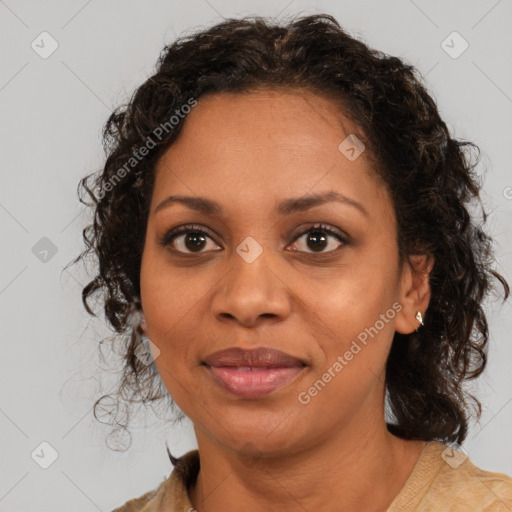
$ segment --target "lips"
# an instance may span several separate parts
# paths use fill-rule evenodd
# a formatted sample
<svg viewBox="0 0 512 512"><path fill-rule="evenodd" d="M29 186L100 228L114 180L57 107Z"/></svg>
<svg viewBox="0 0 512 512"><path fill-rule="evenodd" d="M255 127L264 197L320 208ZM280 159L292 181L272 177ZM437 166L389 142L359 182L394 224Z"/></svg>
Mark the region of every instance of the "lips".
<svg viewBox="0 0 512 512"><path fill-rule="evenodd" d="M210 354L203 362L213 380L225 390L241 398L252 399L266 395L293 380L301 374L307 365L299 359L276 349L264 347L251 350L246 350L235 347Z"/></svg>
<svg viewBox="0 0 512 512"><path fill-rule="evenodd" d="M250 350L246 350L236 347L231 348L216 352L205 358L204 363L209 366L264 368L287 368L301 366L305 366L305 363L299 359L279 350L267 347L263 347Z"/></svg>

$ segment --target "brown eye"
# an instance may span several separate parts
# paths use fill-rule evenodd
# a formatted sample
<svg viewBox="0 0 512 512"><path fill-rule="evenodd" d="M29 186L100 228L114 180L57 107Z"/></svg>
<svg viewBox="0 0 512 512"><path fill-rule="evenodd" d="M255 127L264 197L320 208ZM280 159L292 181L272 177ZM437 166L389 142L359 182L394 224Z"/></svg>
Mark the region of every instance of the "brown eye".
<svg viewBox="0 0 512 512"><path fill-rule="evenodd" d="M298 240L303 237L305 237L305 244L307 248L311 249L312 253L318 253L333 252L343 245L347 244L345 237L338 231L324 225L319 225L313 227L302 233L295 239ZM329 238L334 239L339 243L333 242L329 245ZM328 246L335 246L329 250L325 250ZM301 249L293 249L301 251Z"/></svg>
<svg viewBox="0 0 512 512"><path fill-rule="evenodd" d="M208 252L208 241L214 241L208 229L193 225L183 225L175 228L166 233L159 243L165 247L171 246L173 251L183 254L198 254ZM342 232L328 226L321 224L314 226L303 232L295 239L294 245L297 245L297 241L305 236L305 243L306 249L294 248L293 250L310 254L319 254L335 252L340 246L348 244L347 239ZM214 248L210 250L218 250Z"/></svg>
<svg viewBox="0 0 512 512"><path fill-rule="evenodd" d="M171 245L173 250L181 253L188 254L207 252L203 250L207 245L208 239L213 241L211 237L206 230L193 225L187 225L172 229L166 233L160 243L166 247Z"/></svg>

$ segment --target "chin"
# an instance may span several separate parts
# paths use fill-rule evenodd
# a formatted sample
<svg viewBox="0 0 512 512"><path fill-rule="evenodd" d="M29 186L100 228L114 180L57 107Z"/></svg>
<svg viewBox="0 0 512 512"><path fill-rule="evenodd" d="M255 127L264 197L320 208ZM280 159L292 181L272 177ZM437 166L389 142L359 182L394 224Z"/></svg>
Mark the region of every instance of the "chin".
<svg viewBox="0 0 512 512"><path fill-rule="evenodd" d="M274 425L279 425L280 428L270 427L268 422L261 422L261 427L256 426L254 420L252 424L232 426L224 420L220 429L218 424L214 426L215 432L210 431L209 436L214 438L221 444L230 450L242 456L253 457L268 457L277 456L290 451L295 451L293 447L301 445L301 441L297 434L297 429L291 425L285 426L284 424L274 423Z"/></svg>

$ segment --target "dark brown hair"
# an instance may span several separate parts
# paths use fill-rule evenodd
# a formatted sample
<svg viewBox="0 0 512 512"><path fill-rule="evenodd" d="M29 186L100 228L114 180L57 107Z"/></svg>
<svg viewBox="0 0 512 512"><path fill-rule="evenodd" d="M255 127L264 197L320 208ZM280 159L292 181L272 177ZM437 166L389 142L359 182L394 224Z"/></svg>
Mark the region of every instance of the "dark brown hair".
<svg viewBox="0 0 512 512"><path fill-rule="evenodd" d="M435 263L430 276L431 298L422 329L409 335L395 334L387 364L386 379L388 412L393 418L388 430L401 438L463 442L467 434L469 404L476 405L478 418L481 412L479 401L463 389L464 381L477 377L485 368L488 337L488 326L482 303L498 282L503 286L505 300L509 293L508 283L493 268L492 240L483 227L487 216L479 198L480 184L475 169L481 152L474 143L453 138L415 68L399 58L374 50L348 34L329 14L295 18L285 24L257 17L229 20L179 39L162 50L155 73L137 89L128 104L113 111L104 128L104 145L107 157L103 170L81 179L78 190L80 201L94 209L93 223L83 230L86 249L73 263L93 252L97 262L97 276L83 288L83 306L93 315L87 300L102 290L106 318L117 333L128 333L131 339L124 349L123 377L116 396L118 400L151 402L167 396L154 365L145 366L135 355L142 334L135 315L140 309L140 264L157 161L177 137L189 111L183 107L217 92L249 93L258 87L308 89L336 101L358 127L368 155L392 195L397 219L399 253L402 259L420 253L432 255ZM482 220L470 215L471 206L481 206ZM142 148L152 146L142 159ZM93 202L83 201L86 194Z"/></svg>

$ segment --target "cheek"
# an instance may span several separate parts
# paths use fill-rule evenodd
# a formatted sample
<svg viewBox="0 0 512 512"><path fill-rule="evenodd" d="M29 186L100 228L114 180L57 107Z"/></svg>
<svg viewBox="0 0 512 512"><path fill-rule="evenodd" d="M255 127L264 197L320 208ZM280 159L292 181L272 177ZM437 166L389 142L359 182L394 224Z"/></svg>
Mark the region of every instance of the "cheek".
<svg viewBox="0 0 512 512"><path fill-rule="evenodd" d="M380 264L372 265L371 270L361 261L361 266L351 267L350 272L336 280L329 283L329 287L311 301L320 320L324 327L323 331L311 332L312 337L316 339L322 353L318 358L313 378L320 378L329 383L329 387L344 395L366 390L382 374L390 348L394 333L394 320L401 307L396 301L395 289L392 279L393 273L392 269L387 272Z"/></svg>
<svg viewBox="0 0 512 512"><path fill-rule="evenodd" d="M384 370L394 334L394 318L396 314L396 306L364 303L364 307L341 301L339 307L331 311L330 331L329 336L316 337L321 353L312 369L313 370L301 389L297 397L299 404L310 405L319 415L322 411L329 410L341 421L352 416L370 398L375 407L380 407L381 393L377 390L380 385L384 386Z"/></svg>
<svg viewBox="0 0 512 512"><path fill-rule="evenodd" d="M167 271L155 260L150 258L150 254L146 254L142 261L140 282L141 290L141 301L147 324L147 332L150 339L158 348L160 352L155 361L159 373L172 398L179 398L181 386L189 369L187 362L191 356L192 339L199 333L194 332L194 317L199 299L186 291L195 289L187 278L188 285L179 281Z"/></svg>
<svg viewBox="0 0 512 512"><path fill-rule="evenodd" d="M203 285L203 281L194 277L193 270L170 271L170 266L164 254L160 254L155 250L149 249L144 253L141 264L140 286L141 290L141 301L148 325L148 335L156 340L166 340L181 321L185 320L190 313L194 314L194 305L197 307L207 290Z"/></svg>
<svg viewBox="0 0 512 512"><path fill-rule="evenodd" d="M388 313L386 324L393 324L394 312L392 306L396 298L396 284L393 280L394 273L392 269L386 269L377 264L366 264L361 258L357 265L352 265L346 270L340 272L324 286L320 288L312 283L308 290L317 289L314 293L309 292L307 302L309 308L313 309L331 330L332 335L338 335L341 339L356 338L359 333L372 326L379 320L381 315ZM379 321L379 330L383 330L383 327Z"/></svg>

